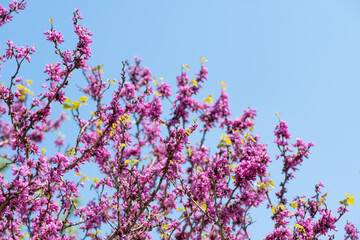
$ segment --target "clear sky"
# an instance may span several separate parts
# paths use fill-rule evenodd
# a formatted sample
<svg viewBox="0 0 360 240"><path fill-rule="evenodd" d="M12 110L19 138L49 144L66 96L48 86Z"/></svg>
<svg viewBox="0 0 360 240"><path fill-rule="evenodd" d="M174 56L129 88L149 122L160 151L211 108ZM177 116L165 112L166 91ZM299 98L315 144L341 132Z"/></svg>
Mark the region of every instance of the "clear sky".
<svg viewBox="0 0 360 240"><path fill-rule="evenodd" d="M236 116L249 106L258 110L255 132L262 137L262 141L269 144L269 150L273 159L277 152L273 140L274 125L278 122L275 112L281 112L281 119L287 121L293 138L299 137L315 143L311 157L304 163L296 178L290 185L290 195L312 194L315 184L322 180L328 193L329 207L336 211L338 201L345 198L345 193L355 194L355 205L350 207L350 213L344 218L354 222L359 228L360 202L360 158L359 154L360 114L360 67L360 2L353 0L344 1L326 0L303 0L299 1L279 0L264 1L256 0L215 1L211 0L156 1L117 1L65 0L61 1L43 0L29 1L26 10L14 16L14 21L0 29L1 54L8 38L20 45L36 45L37 52L33 55L31 64L25 64L20 75L33 80L35 86L40 86L46 77L43 73L45 64L57 61L50 43L46 41L43 33L50 28L49 18L53 18L55 28L63 33L65 40L62 48L72 48L76 41L72 26L72 11L79 7L85 17L83 22L93 33L93 57L89 63L95 65L104 64L105 78L118 78L121 70L121 60L131 59L136 55L144 59L143 64L149 67L155 77L162 77L173 85L183 63L190 66L190 74L194 74L200 67L199 56L208 58L209 80L202 92L206 96L211 93L216 98L220 89L218 81L226 81L232 113ZM255 212L256 223L252 226L254 239L262 239L272 226L267 224L270 210L261 209ZM275 184L279 183L280 164L274 162L271 169ZM7 64L1 73L3 82L14 65ZM72 81L79 81L80 75L75 74ZM342 228L338 239L344 238Z"/></svg>

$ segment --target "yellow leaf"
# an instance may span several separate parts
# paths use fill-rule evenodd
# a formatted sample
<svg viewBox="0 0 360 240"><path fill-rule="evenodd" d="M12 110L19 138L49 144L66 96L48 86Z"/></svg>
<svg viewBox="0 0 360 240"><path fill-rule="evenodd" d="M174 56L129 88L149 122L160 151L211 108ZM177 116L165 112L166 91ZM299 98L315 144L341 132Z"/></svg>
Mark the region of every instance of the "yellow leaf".
<svg viewBox="0 0 360 240"><path fill-rule="evenodd" d="M40 151L45 152L46 152L48 151L44 148Z"/></svg>
<svg viewBox="0 0 360 240"><path fill-rule="evenodd" d="M274 183L271 179L268 183L269 186L273 188L274 188Z"/></svg>
<svg viewBox="0 0 360 240"><path fill-rule="evenodd" d="M97 127L99 127L103 122L101 118L100 118L96 124Z"/></svg>
<svg viewBox="0 0 360 240"><path fill-rule="evenodd" d="M222 81L220 82L221 81L218 82L223 89L224 90L226 90L226 83Z"/></svg>
<svg viewBox="0 0 360 240"><path fill-rule="evenodd" d="M304 231L305 233L305 228L304 230L303 226L299 225L300 224L295 224L295 228L296 227L300 229L299 231Z"/></svg>
<svg viewBox="0 0 360 240"><path fill-rule="evenodd" d="M188 149L184 152L186 153L184 154L189 153L189 156L191 154L192 150L192 148L191 147L187 148Z"/></svg>
<svg viewBox="0 0 360 240"><path fill-rule="evenodd" d="M90 181L88 176L86 176L86 178L89 182Z"/></svg>
<svg viewBox="0 0 360 240"><path fill-rule="evenodd" d="M93 180L96 184L97 181L99 181L99 179L95 177L94 176Z"/></svg>
<svg viewBox="0 0 360 240"><path fill-rule="evenodd" d="M195 78L192 80L193 85L197 87L198 87L198 84Z"/></svg>
<svg viewBox="0 0 360 240"><path fill-rule="evenodd" d="M276 116L279 117L280 117L280 113L278 112L276 112Z"/></svg>
<svg viewBox="0 0 360 240"><path fill-rule="evenodd" d="M71 148L65 152L67 155L68 156L74 156L75 154L75 150L73 146L72 148Z"/></svg>
<svg viewBox="0 0 360 240"><path fill-rule="evenodd" d="M285 210L285 206L281 203L280 202L279 207L280 209Z"/></svg>
<svg viewBox="0 0 360 240"><path fill-rule="evenodd" d="M186 129L186 132L189 137L191 133L191 129Z"/></svg>
<svg viewBox="0 0 360 240"><path fill-rule="evenodd" d="M91 238L94 238L95 237L95 233L91 233Z"/></svg>
<svg viewBox="0 0 360 240"><path fill-rule="evenodd" d="M125 115L121 116L121 117L120 121L122 119L126 121L129 121L130 119L129 115Z"/></svg>
<svg viewBox="0 0 360 240"><path fill-rule="evenodd" d="M123 148L124 147L126 147L126 144L123 143L119 146Z"/></svg>
<svg viewBox="0 0 360 240"><path fill-rule="evenodd" d="M210 95L208 97L203 100L207 103L212 103L213 101L213 97L214 96Z"/></svg>
<svg viewBox="0 0 360 240"><path fill-rule="evenodd" d="M272 207L271 210L274 215L276 212L276 207Z"/></svg>
<svg viewBox="0 0 360 240"><path fill-rule="evenodd" d="M168 230L166 229L168 229L168 225L166 224L163 225L164 229Z"/></svg>
<svg viewBox="0 0 360 240"><path fill-rule="evenodd" d="M227 138L228 139L225 139L226 144L230 145L231 147L232 143L231 140Z"/></svg>
<svg viewBox="0 0 360 240"><path fill-rule="evenodd" d="M189 71L189 66L185 64L181 64L183 65L181 66Z"/></svg>
<svg viewBox="0 0 360 240"><path fill-rule="evenodd" d="M102 234L102 231L101 230L97 230L98 233L101 234Z"/></svg>
<svg viewBox="0 0 360 240"><path fill-rule="evenodd" d="M82 96L78 99L84 104L86 104L86 102L88 99L88 97Z"/></svg>
<svg viewBox="0 0 360 240"><path fill-rule="evenodd" d="M81 103L77 101L72 102L73 104L72 109L77 110L81 105Z"/></svg>
<svg viewBox="0 0 360 240"><path fill-rule="evenodd" d="M207 206L205 202L204 202L202 206L203 206L203 210L206 211L207 210Z"/></svg>
<svg viewBox="0 0 360 240"><path fill-rule="evenodd" d="M199 58L202 60L200 61L207 62L207 59L205 58Z"/></svg>
<svg viewBox="0 0 360 240"><path fill-rule="evenodd" d="M67 97L65 100L66 103L71 104L72 103Z"/></svg>
<svg viewBox="0 0 360 240"><path fill-rule="evenodd" d="M255 138L254 140L253 136L250 136L250 139L254 142L255 142Z"/></svg>
<svg viewBox="0 0 360 240"><path fill-rule="evenodd" d="M159 80L163 81L165 79L162 77L160 77Z"/></svg>
<svg viewBox="0 0 360 240"><path fill-rule="evenodd" d="M297 207L297 203L295 201L293 202L292 202L289 204L291 208L292 207L294 209L298 208Z"/></svg>
<svg viewBox="0 0 360 240"><path fill-rule="evenodd" d="M162 96L163 95L155 91L153 91L153 94L158 96Z"/></svg>
<svg viewBox="0 0 360 240"><path fill-rule="evenodd" d="M51 23L52 25L53 23L53 19L51 18L49 18L49 20Z"/></svg>
<svg viewBox="0 0 360 240"><path fill-rule="evenodd" d="M28 86L29 86L34 82L32 80L26 80Z"/></svg>
<svg viewBox="0 0 360 240"><path fill-rule="evenodd" d="M355 202L353 197L348 197L347 199L347 203L350 205L354 205Z"/></svg>

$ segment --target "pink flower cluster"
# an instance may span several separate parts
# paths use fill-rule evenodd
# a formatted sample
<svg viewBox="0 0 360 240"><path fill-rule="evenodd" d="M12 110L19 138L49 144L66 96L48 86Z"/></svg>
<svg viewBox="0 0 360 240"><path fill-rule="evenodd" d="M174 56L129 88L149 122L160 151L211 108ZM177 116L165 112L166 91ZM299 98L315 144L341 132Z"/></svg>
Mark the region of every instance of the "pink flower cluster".
<svg viewBox="0 0 360 240"><path fill-rule="evenodd" d="M22 0L22 1L13 0L15 1L9 3L8 8L10 9L7 9L0 4L0 27L9 22L12 21L13 16L11 15L13 12L18 13L19 10L24 10L26 7L26 1Z"/></svg>
<svg viewBox="0 0 360 240"><path fill-rule="evenodd" d="M18 47L8 40L6 52L0 60L15 60L18 70L7 83L0 87L0 147L4 150L0 155L3 160L0 165L0 239L153 239L251 239L250 226L256 223L251 214L253 209L266 203L274 221L274 230L265 237L269 240L282 239L317 239L322 236L327 236L331 239L337 223L353 203L353 195L348 195L335 213L328 209L322 183L315 185L315 195L309 198L297 196L288 201L287 187L302 163L309 155L313 142L306 143L300 139L291 144L287 123L281 120L275 128L275 143L281 153L276 157L283 162L283 181L276 185L270 178L268 167L271 162L267 147L254 132L256 110L246 109L241 117L232 118L229 103L229 98L224 88L219 91L219 97L212 103L212 96L204 100L197 97L207 78L208 71L202 63L199 71L191 81L185 67L176 79L177 90L172 92L171 85L164 81L158 82L149 69L141 65L142 60L135 56L135 64L124 61L119 79L104 79L102 66L90 67L87 63L91 56L91 34L86 27L78 24L82 17L80 11L76 10L73 17L74 29L78 42L75 49L62 51L60 46L64 39L60 31L55 30L51 20L51 30L45 32L46 39L54 44L55 53L61 58L60 62L47 64L44 71L47 75L40 93L30 101L30 85L17 75L24 59L28 60L34 49L26 47ZM52 132L62 129L67 114L51 112L53 104L60 104L70 113L77 127L71 126L77 134L75 141L67 141L60 133L53 144L59 149L44 149ZM66 98L65 89L71 79L71 72L81 68L85 79L79 100ZM217 145L210 148L206 141L207 134L218 127L222 132ZM358 239L358 231L351 222L345 226L345 239ZM84 169L90 163L97 166L99 174L91 179ZM90 115L81 114L81 106L87 102L93 109ZM87 189L90 195L79 201L81 189ZM166 109L164 101L170 102L171 109ZM112 96L108 102L105 96Z"/></svg>
<svg viewBox="0 0 360 240"><path fill-rule="evenodd" d="M345 226L345 233L346 231L345 240L349 239L352 240L360 239L359 238L359 232L356 228L354 224L350 222L348 222Z"/></svg>

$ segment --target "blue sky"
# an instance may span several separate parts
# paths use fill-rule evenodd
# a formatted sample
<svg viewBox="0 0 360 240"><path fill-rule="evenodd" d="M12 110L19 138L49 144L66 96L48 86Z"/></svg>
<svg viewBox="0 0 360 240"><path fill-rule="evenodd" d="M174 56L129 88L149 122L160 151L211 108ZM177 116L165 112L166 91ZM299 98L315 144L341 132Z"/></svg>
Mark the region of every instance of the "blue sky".
<svg viewBox="0 0 360 240"><path fill-rule="evenodd" d="M225 1L198 0L190 1L88 1L83 0L63 1L28 1L27 9L14 17L14 21L4 26L0 32L1 53L8 38L20 45L36 45L37 52L33 55L31 64L25 64L20 74L34 81L34 85L39 87L45 79L43 72L45 64L57 61L50 43L46 42L43 33L50 27L49 18L53 18L55 28L63 33L65 40L63 48L72 48L76 41L72 26L72 11L79 7L85 17L83 22L93 33L93 56L90 62L95 65L103 64L106 78L119 78L122 60L131 59L136 55L144 59L143 64L149 67L155 77L161 77L173 84L182 64L188 64L192 75L200 68L199 56L208 58L209 80L202 92L204 96L210 94L217 96L220 89L218 81L226 82L233 116L238 116L249 106L258 110L256 121L256 133L260 135L263 142L268 143L273 159L276 152L273 134L274 126L277 122L276 112L281 112L281 119L287 121L293 138L299 137L315 143L311 157L303 165L296 178L290 185L290 195L312 194L315 184L321 181L325 183L325 190L329 192L329 207L335 211L339 200L345 199L345 192L354 194L356 202L346 217L360 227L359 217L360 191L360 162L358 136L360 132L359 84L360 74L360 1L343 1L323 0L283 1L277 0L267 1L247 0ZM253 228L253 239L262 239L270 228L263 224L268 222L263 215L267 210L254 211L258 219ZM274 161L271 170L275 183L279 183L280 165ZM3 82L15 65L3 65L2 78ZM74 74L73 81L80 81L81 75ZM344 234L341 229L339 239Z"/></svg>

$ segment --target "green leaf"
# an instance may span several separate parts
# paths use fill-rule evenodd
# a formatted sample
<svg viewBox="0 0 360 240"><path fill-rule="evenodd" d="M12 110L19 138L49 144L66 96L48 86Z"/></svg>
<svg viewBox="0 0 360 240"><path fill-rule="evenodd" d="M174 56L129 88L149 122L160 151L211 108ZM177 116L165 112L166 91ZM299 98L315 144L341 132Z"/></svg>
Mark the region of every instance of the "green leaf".
<svg viewBox="0 0 360 240"><path fill-rule="evenodd" d="M98 71L105 65L99 65L95 67L94 66L93 71Z"/></svg>
<svg viewBox="0 0 360 240"><path fill-rule="evenodd" d="M71 106L67 104L62 104L62 107L66 110L71 110Z"/></svg>

